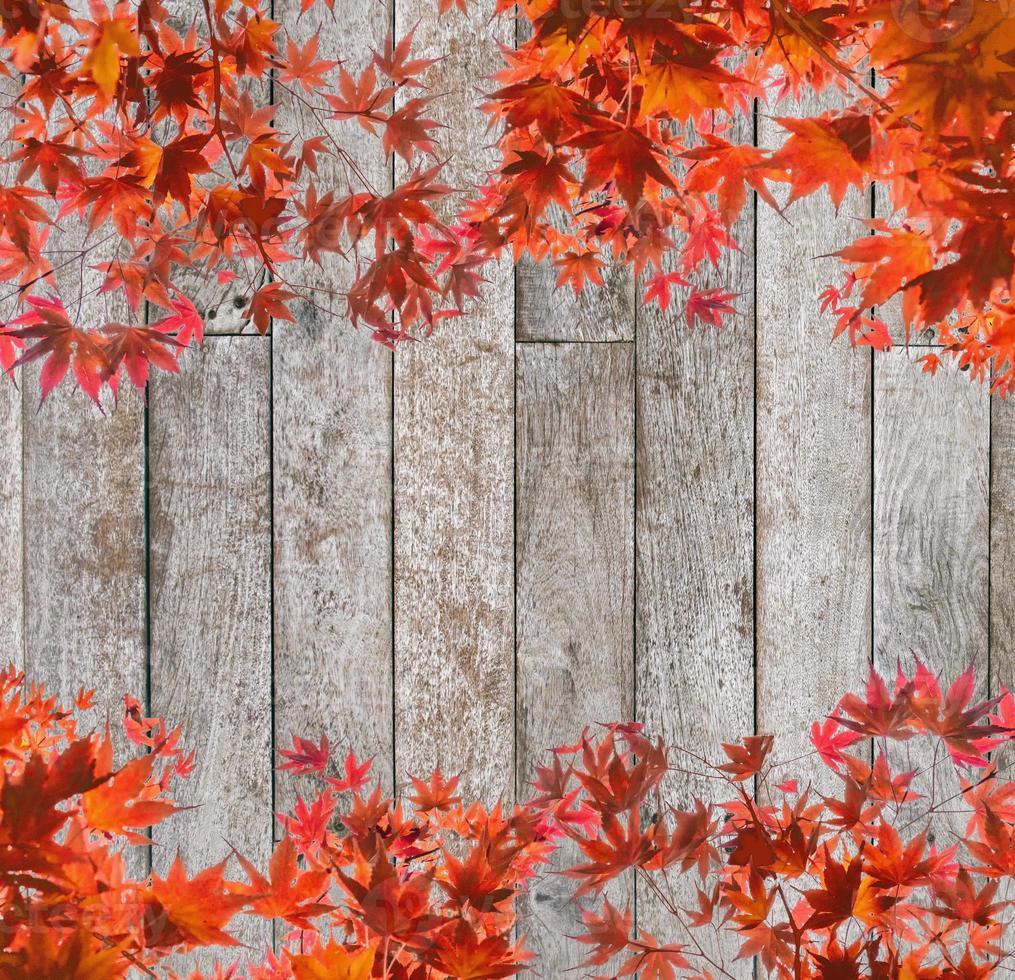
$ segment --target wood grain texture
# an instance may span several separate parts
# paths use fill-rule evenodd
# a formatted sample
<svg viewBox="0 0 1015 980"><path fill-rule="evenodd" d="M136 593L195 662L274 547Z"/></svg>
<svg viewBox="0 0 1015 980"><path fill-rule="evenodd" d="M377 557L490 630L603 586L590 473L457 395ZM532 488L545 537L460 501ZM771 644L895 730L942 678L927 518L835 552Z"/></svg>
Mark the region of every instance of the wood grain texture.
<svg viewBox="0 0 1015 980"><path fill-rule="evenodd" d="M516 793L525 799L536 765L547 765L547 748L575 742L583 729L599 722L628 720L634 717L633 633L634 533L634 349L630 344L520 344L517 357L516 473L517 527L517 608ZM582 932L580 906L572 901L573 883L550 873L537 882L521 907L522 928L539 957L538 974L557 977L580 964L588 952L566 938ZM554 868L579 859L576 846L563 847ZM622 908L631 898L631 889L618 888L609 897Z"/></svg>
<svg viewBox="0 0 1015 980"><path fill-rule="evenodd" d="M628 266L611 261L608 267L602 270L603 286L586 286L581 294L576 295L571 287L555 288L557 271L549 261L536 262L528 255L519 262L516 272L515 302L517 307L516 336L519 341L633 341L635 332L635 308L637 299L633 275Z"/></svg>
<svg viewBox="0 0 1015 980"><path fill-rule="evenodd" d="M145 696L144 415L142 400L127 384L118 402L105 390L100 410L76 386L72 371L42 405L37 364L31 365L18 379L23 388L23 541L25 558L25 665L30 675L67 699L82 686L96 688L96 725L111 721L117 749L126 747L119 725L124 692ZM138 322L122 291L98 292L106 276L94 266L123 255L123 240L108 232L91 236L86 222L68 218L54 224L46 244L55 268L40 292L59 296L75 324L95 328L110 322ZM72 0L71 9L88 17L86 0ZM40 198L40 203L54 216L59 207L54 199ZM83 262L60 260L59 255L74 255L79 249L87 256ZM57 131L63 111L58 103L50 126Z"/></svg>
<svg viewBox="0 0 1015 980"><path fill-rule="evenodd" d="M923 374L918 359L922 351L901 348L875 358L874 421L874 637L875 667L890 676L900 660L910 672L916 655L934 672L941 672L946 685L973 663L979 684L978 696L986 697L989 679L988 635L990 402L987 387L971 382L949 359L933 380ZM935 802L950 799L961 790L958 773L944 753L934 751L923 739L888 747L888 761L896 772L935 768L933 784L925 790ZM946 808L929 819L930 833L943 841L963 832L965 817Z"/></svg>
<svg viewBox="0 0 1015 980"><path fill-rule="evenodd" d="M389 783L392 770L391 557L391 455L390 451L391 355L365 335L350 333L346 322L326 322L303 311L297 324L276 329L274 339L275 495L276 732L279 747L288 746L291 733L316 737L325 731L334 744L342 740L359 754L375 757L375 772ZM292 780L279 779L281 807L294 801Z"/></svg>
<svg viewBox="0 0 1015 980"><path fill-rule="evenodd" d="M399 779L408 771L428 771L439 763L447 771L464 770L462 790L490 799L510 795L513 789L513 479L514 323L512 274L506 261L488 268L483 296L466 317L443 322L434 337L399 351L395 361L395 583L396 759ZM475 80L490 74L499 59L497 43L509 43L509 24L491 18L493 4L487 0L471 7L466 27L460 17L439 17L431 0L407 0L397 5L397 33L402 36L416 24L417 57L444 57L427 75L429 90L449 94L439 102L439 117L448 127L443 138L454 154L445 179L450 186L466 187L495 163L483 118L476 112Z"/></svg>
<svg viewBox="0 0 1015 980"><path fill-rule="evenodd" d="M899 349L875 359L874 631L875 663L880 669L894 670L896 660L914 653L932 668L953 676L973 662L986 690L988 643L988 486L990 403L987 387L972 382L948 360L933 380L922 374L918 351Z"/></svg>
<svg viewBox="0 0 1015 980"><path fill-rule="evenodd" d="M109 717L117 731L125 691L143 699L145 692L144 449L142 404L134 392L125 392L118 405L108 404L104 415L70 384L57 388L38 411L39 393L36 375L30 371L21 375L26 397L24 428L24 527L26 607L25 663L30 675L67 699L82 686L95 688L99 726Z"/></svg>
<svg viewBox="0 0 1015 980"><path fill-rule="evenodd" d="M992 694L997 694L1002 683L1010 690L1015 690L1015 592L1010 585L1015 579L1015 401L992 398L990 405L991 416L990 535L990 608L989 641Z"/></svg>
<svg viewBox="0 0 1015 980"><path fill-rule="evenodd" d="M24 667L25 624L24 533L22 509L23 501L23 427L22 390L6 378L0 378L0 480L0 580L3 584L0 594L0 644L7 652L7 657L20 668Z"/></svg>
<svg viewBox="0 0 1015 980"><path fill-rule="evenodd" d="M24 621L25 615L24 548L22 507L23 495L23 391L12 377L0 376L0 584L0 645L8 652L7 657L20 668L24 668ZM17 163L2 163L16 147L6 139L6 129L0 138L0 181L6 186L16 183ZM0 96L6 106L16 98L19 88L18 80L0 76ZM0 309L0 317L7 316L10 306Z"/></svg>
<svg viewBox="0 0 1015 980"><path fill-rule="evenodd" d="M193 868L223 858L232 845L258 866L266 866L272 838L270 518L269 413L269 340L243 337L206 339L202 354L191 354L180 377L159 377L153 385L150 410L151 539L151 693L153 710L183 723L187 746L197 750L198 769L178 795L182 803L199 805L197 809L179 814L156 831L155 868L163 873L178 851ZM272 937L265 924L247 921L238 929L238 937L258 952Z"/></svg>
<svg viewBox="0 0 1015 980"><path fill-rule="evenodd" d="M639 309L637 356L638 435L637 480L637 716L651 733L713 759L721 753L720 743L752 733L754 724L754 395L753 237L754 209L749 203L733 232L742 250L725 254L723 264L700 282L701 288L720 287L740 295L734 302L739 312L720 330L687 328L682 313L688 290L677 291L668 313L653 304ZM687 939L651 889L638 887L638 925L664 941ZM684 809L714 793L714 780L684 772L670 773L663 788L667 802ZM750 975L752 963L734 963L737 943L715 944L708 934L702 937L710 955L735 975ZM676 904L691 908L697 897L680 876L674 883ZM749 143L753 141L753 120L739 118L729 139ZM685 760L674 759L675 766L686 770Z"/></svg>
<svg viewBox="0 0 1015 980"><path fill-rule="evenodd" d="M273 338L276 737L279 748L289 744L291 734L328 735L333 743L343 740L360 755L374 757L376 773L390 785L393 762L392 699L392 570L391 353L349 324L342 295L352 282L351 262L336 255L325 255L314 285L337 293L329 304L336 315L304 303L294 310L296 323L276 323ZM318 57L340 61L352 72L360 69L391 28L389 4L337 0L334 13L299 17L300 3L287 1L275 5L275 14L299 46L322 24ZM333 124L333 133L375 187L388 187L392 176L379 143L354 122ZM317 183L320 193L359 186L344 164L328 156L322 160ZM282 87L278 90L280 126L314 126L299 104ZM278 805L285 810L295 802L293 779L278 779Z"/></svg>
<svg viewBox="0 0 1015 980"><path fill-rule="evenodd" d="M783 217L759 205L757 233L757 367L756 371L757 493L757 663L757 722L759 730L779 735L778 758L791 759L807 749L809 722L832 708L842 693L863 682L871 652L871 353L831 341L832 323L819 313L819 293L839 273L834 259L818 259L855 238L861 202L847 199L838 218L824 193L793 205ZM777 126L765 116L758 120L761 145L775 145L782 139ZM819 105L807 104L803 111L821 111ZM792 107L780 108L780 114L791 114Z"/></svg>

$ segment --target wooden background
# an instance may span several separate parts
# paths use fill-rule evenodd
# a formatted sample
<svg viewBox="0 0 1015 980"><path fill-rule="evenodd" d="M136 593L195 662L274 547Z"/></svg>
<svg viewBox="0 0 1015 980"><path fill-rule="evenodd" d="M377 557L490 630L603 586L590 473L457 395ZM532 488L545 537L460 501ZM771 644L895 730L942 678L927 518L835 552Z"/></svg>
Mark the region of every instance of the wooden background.
<svg viewBox="0 0 1015 980"><path fill-rule="evenodd" d="M667 739L708 753L720 741L756 730L778 732L784 759L802 749L808 724L862 679L870 661L888 670L913 651L948 673L974 662L985 685L1015 680L1015 601L1008 579L1015 561L1015 410L951 370L934 380L920 376L916 349L875 356L831 339L816 296L836 275L835 262L816 258L854 237L873 203L855 197L835 216L826 200L797 203L786 216L748 207L738 236L743 250L708 282L737 291L739 316L722 331L685 329L679 313L641 307L629 274L611 273L606 290L580 298L554 291L546 268L497 266L474 313L393 356L361 334L309 314L260 338L238 319L243 297L206 293L210 335L179 378L157 378L146 406L132 395L102 416L79 393L61 389L39 412L35 381L0 388L2 635L7 654L66 696L82 685L98 687L114 720L124 690L183 724L201 762L184 801L204 804L157 830L154 866L161 869L179 849L193 863L223 856L229 842L262 863L271 849L274 810L292 805L292 785L273 773L274 752L298 732L371 754L388 783L439 765L488 799L523 793L544 747L572 740L590 721L637 718ZM481 77L493 69L511 28L478 9L468 30L458 18L436 19L433 0L337 1L337 23L324 30L321 54L360 63L393 21L399 36L416 24L420 52L447 56L432 72L452 157L450 183L461 186L494 162L476 102ZM552 977L577 960L561 948L577 917L558 878L540 883L526 907L526 926ZM777 131L763 111L741 123L742 139L773 142ZM389 166L349 128L361 164L383 182ZM297 0L276 0L276 17L302 37L313 25L296 21ZM339 287L349 275L337 262L319 275ZM243 927L247 943L269 940L257 926ZM686 778L673 791L687 798L697 788Z"/></svg>

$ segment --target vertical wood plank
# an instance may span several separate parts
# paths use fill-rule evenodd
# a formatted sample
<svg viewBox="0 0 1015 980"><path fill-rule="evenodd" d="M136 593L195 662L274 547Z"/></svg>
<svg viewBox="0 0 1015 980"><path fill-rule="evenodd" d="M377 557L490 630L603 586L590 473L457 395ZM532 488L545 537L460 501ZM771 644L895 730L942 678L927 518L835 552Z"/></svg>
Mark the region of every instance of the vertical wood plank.
<svg viewBox="0 0 1015 980"><path fill-rule="evenodd" d="M23 391L20 378L0 376L0 519L0 581L4 582L0 597L0 642L6 653L0 666L10 662L24 669L25 615L24 548L22 512L23 492ZM0 76L0 97L7 106L15 99L20 88L19 79ZM16 164L0 162L0 182L15 184ZM15 147L6 139L8 128L6 124L0 132L0 157L6 159ZM7 315L10 308L5 307L0 314Z"/></svg>
<svg viewBox="0 0 1015 980"><path fill-rule="evenodd" d="M933 379L922 374L918 351L901 348L875 358L874 665L890 677L900 660L910 673L914 654L948 684L972 663L979 683L978 696L986 697L989 680L988 636L990 395L986 386L972 382L949 360ZM955 767L943 753L934 754L925 743L889 746L889 762L896 771L935 769L933 780L925 782L923 792L932 793L937 803L961 791ZM930 818L931 832L943 841L963 832L964 817L946 809Z"/></svg>
<svg viewBox="0 0 1015 980"><path fill-rule="evenodd" d="M0 643L6 652L4 662L11 662L20 669L24 668L25 620L24 544L23 531L23 427L22 390L7 378L0 377L0 453L4 459L0 467L0 579L4 583L0 595Z"/></svg>
<svg viewBox="0 0 1015 980"><path fill-rule="evenodd" d="M105 390L101 411L77 388L71 371L41 407L37 366L21 373L19 383L23 386L25 663L30 675L67 700L82 686L95 689L99 716L109 717L117 749L125 747L119 724L124 692L144 698L146 674L144 466L144 410L142 400L126 383L117 401ZM47 242L55 268L42 291L58 294L75 324L96 328L110 322L136 322L121 291L99 293L105 275L93 267L122 255L123 243L115 236L96 235L92 240L86 223L70 217L54 226ZM59 254L71 255L88 248L87 262L60 261ZM72 10L88 17L85 0L73 0ZM57 202L45 197L44 206L55 215ZM51 129L57 131L61 120L53 118Z"/></svg>
<svg viewBox="0 0 1015 980"><path fill-rule="evenodd" d="M24 428L24 528L26 607L25 657L28 674L68 700L82 686L95 688L97 707L108 717L117 736L124 692L144 698L146 653L145 606L143 406L134 392L125 390L118 404L107 404L104 415L68 382L57 388L40 408L36 372L22 373L26 396Z"/></svg>
<svg viewBox="0 0 1015 980"><path fill-rule="evenodd" d="M401 349L395 357L395 743L398 777L442 765L446 771L463 771L462 792L490 799L510 795L513 787L513 479L514 323L512 274L507 260L489 268L482 298L465 317L443 323L432 339ZM444 180L451 186L467 187L495 163L483 117L476 111L476 79L488 76L499 62L498 43L511 43L510 26L504 18L493 19L490 0L472 6L469 13L439 16L431 0L405 0L396 5L397 35L403 36L416 25L416 56L441 58L425 79L431 93L447 93L433 108L446 127L443 138L454 154Z"/></svg>
<svg viewBox="0 0 1015 980"><path fill-rule="evenodd" d="M918 655L930 668L954 676L973 663L986 689L988 642L988 485L990 397L986 386L972 382L948 360L934 379L924 375L917 359L921 352L901 348L875 358L875 424L874 603L875 663L881 670L894 671L896 661Z"/></svg>
<svg viewBox="0 0 1015 980"><path fill-rule="evenodd" d="M288 746L291 734L318 736L320 728L334 743L342 739L361 756L374 756L376 773L390 782L393 758L392 703L392 646L391 353L351 326L346 318L303 303L296 311L296 323L276 323L273 335L274 536L276 744ZM320 21L319 58L341 61L351 72L360 69L390 30L390 4L337 0L333 19L327 11L300 18L299 2L276 2L275 14L297 44L303 46ZM354 122L334 126L335 136L376 188L390 185L390 171L379 143ZM351 263L336 255L325 255L314 284L335 291L335 298L320 303L344 315L344 294L353 280ZM317 181L319 193L359 186L344 164L330 157L322 160ZM282 87L276 92L281 126L319 126ZM278 808L287 809L294 803L293 779L278 780Z"/></svg>
<svg viewBox="0 0 1015 980"><path fill-rule="evenodd" d="M516 493L517 509L517 796L524 799L536 765L547 765L546 748L574 742L584 727L600 722L630 720L634 712L633 637L634 351L630 344L524 344L517 347ZM534 885L521 910L523 928L539 958L536 969L540 976L560 976L583 961L585 952L568 938L582 932L579 903L571 902L572 884L552 873ZM577 847L562 848L556 868L578 857ZM610 898L622 906L631 896L621 889Z"/></svg>
<svg viewBox="0 0 1015 980"><path fill-rule="evenodd" d="M809 750L809 722L831 710L840 695L862 683L871 655L871 353L831 340L832 324L819 314L819 293L839 275L835 259L819 259L857 237L863 227L853 218L866 210L859 196L845 200L838 218L824 191L793 205L784 217L759 204L757 232L757 592L757 723L760 730L778 735L778 758L789 759ZM781 130L763 113L758 122L761 145L775 145L782 139ZM799 108L807 114L823 109L812 100ZM780 114L791 114L793 106L779 107ZM809 776L801 763L800 778Z"/></svg>
<svg viewBox="0 0 1015 980"><path fill-rule="evenodd" d="M270 854L272 821L269 396L269 340L257 337L207 339L202 354L191 354L180 377L159 377L153 384L150 412L151 533L151 692L153 710L183 723L187 746L197 750L199 765L180 800L199 808L180 814L157 831L154 864L162 873L178 852L194 868L225 857L232 845L261 868ZM258 951L271 939L270 927L251 919L237 930L238 938Z"/></svg>
<svg viewBox="0 0 1015 980"><path fill-rule="evenodd" d="M1015 592L1010 585L1015 578L1015 402L993 397L990 404L991 419L990 470L990 611L989 638L991 693L997 694L1002 684L1015 691Z"/></svg>
<svg viewBox="0 0 1015 980"><path fill-rule="evenodd" d="M721 754L720 743L752 733L754 725L754 209L748 205L733 233L742 250L726 254L721 268L708 272L700 287L720 287L739 294L734 303L739 313L720 330L687 328L681 313L687 290L678 295L666 314L653 305L640 308L638 317L637 412L637 680L639 720L671 745L689 748L711 759ZM685 936L650 888L638 888L638 925L662 940L683 941ZM665 783L666 801L684 809L714 793L714 780L674 771ZM751 962L734 963L739 943L715 943L706 951L734 975L750 975ZM747 143L753 140L753 119L738 118L730 139ZM692 907L697 896L678 879L677 906ZM675 766L686 769L685 761L674 759Z"/></svg>

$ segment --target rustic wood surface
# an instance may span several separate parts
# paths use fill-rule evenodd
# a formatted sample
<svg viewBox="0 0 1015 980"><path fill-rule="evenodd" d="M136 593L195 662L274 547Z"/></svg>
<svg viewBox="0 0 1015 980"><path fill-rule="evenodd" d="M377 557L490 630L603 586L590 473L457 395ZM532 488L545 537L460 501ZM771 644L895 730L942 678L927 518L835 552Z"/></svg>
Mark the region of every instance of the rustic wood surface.
<svg viewBox="0 0 1015 980"><path fill-rule="evenodd" d="M10 659L17 667L24 667L25 611L23 499L23 392L12 384L5 384L0 395L0 450L4 458L4 465L0 466L0 573L4 584L0 594L0 640Z"/></svg>
<svg viewBox="0 0 1015 980"><path fill-rule="evenodd" d="M637 717L670 740L713 752L718 740L754 730L779 733L781 758L799 754L809 721L827 712L843 689L860 684L869 661L888 668L912 650L951 673L974 661L993 689L1015 684L1015 543L1015 409L953 371L923 378L912 351L879 356L832 341L816 297L837 274L834 260L818 258L855 236L871 201L854 197L836 215L826 199L796 203L781 217L762 205L742 219L742 249L709 283L737 291L739 316L720 332L682 325L678 298L668 315L640 307L634 282L619 272L580 299L552 292L549 269L498 265L473 312L393 356L325 311L308 308L264 339L250 332L235 294L208 292L218 335L185 356L182 377L157 379L146 408L131 391L100 413L67 387L40 410L33 377L0 395L0 549L2 637L10 656L65 695L93 685L114 722L125 690L182 723L202 762L182 802L200 804L157 832L153 865L161 871L178 851L194 862L224 857L231 844L263 863L275 832L271 809L292 804L291 786L273 773L274 753L296 733L372 755L386 784L438 765L488 800L522 794L545 745L574 741L587 723ZM473 107L509 27L489 20L492 2L475 10L472 34L437 19L432 0L400 0L393 16L397 35L416 27L419 53L442 57L427 81L442 99L443 140L453 155L448 183L464 187L493 162L489 135ZM573 932L577 913L551 878L537 885L524 915L546 978L562 976L575 960L559 937ZM322 57L359 57L388 30L390 6L337 0L338 18L322 35ZM321 286L342 289L349 271L337 262L319 273ZM686 775L671 787L677 804L701 789ZM776 124L760 113L758 139L776 140ZM272 938L254 926L241 935L255 949ZM363 157L380 185L390 164ZM297 1L278 2L277 17L292 22ZM643 923L657 927L649 902L638 903Z"/></svg>
<svg viewBox="0 0 1015 980"><path fill-rule="evenodd" d="M858 196L846 200L838 216L824 192L791 205L784 217L760 204L756 229L756 519L756 721L759 729L779 735L785 758L795 757L807 747L809 721L832 708L839 695L862 681L871 656L871 388L871 353L829 341L830 330L819 314L819 293L839 274L834 259L819 259L855 238L861 226L853 219L864 207ZM759 118L759 145L771 145L779 139L777 126L763 113ZM821 110L811 101L804 107L808 113ZM792 105L779 110L792 115Z"/></svg>
<svg viewBox="0 0 1015 980"><path fill-rule="evenodd" d="M393 774L392 687L392 469L391 446L392 354L360 332L334 329L328 308L341 308L341 297L329 297L323 290L343 291L353 282L351 261L326 254L313 279L321 292L318 306L301 305L295 323L277 323L272 335L275 727L278 747L289 746L293 733L306 734L307 718L322 732L345 735L359 755L370 756L390 787ZM357 71L371 55L361 38L383 38L390 28L391 8L385 3L338 0L334 16L343 29L323 31L318 54ZM353 121L333 124L333 133L349 151L361 172L379 189L390 186L391 172L380 146ZM314 18L299 18L299 0L275 4L275 15L302 45L315 27ZM357 186L346 165L327 155L320 164L323 185ZM293 806L296 780L278 778L277 804L284 809ZM275 95L282 115L299 116L302 107L280 86ZM282 120L306 127L314 122L301 118Z"/></svg>
<svg viewBox="0 0 1015 980"><path fill-rule="evenodd" d="M979 679L978 696L986 697L990 680L989 629L989 511L990 397L984 386L972 385L952 364L945 364L932 385L922 384L919 356L927 351L898 349L875 359L874 412L874 664L885 673L894 671L897 663L917 655L932 670L954 679L972 663ZM895 772L935 767L934 802L952 799L961 789L956 770L945 757L936 757L923 746L891 745L887 756ZM945 808L930 819L930 832L943 841L963 834L966 816Z"/></svg>
<svg viewBox="0 0 1015 980"><path fill-rule="evenodd" d="M432 339L413 344L396 358L394 392L394 578L395 754L398 778L439 765L449 774L463 770L462 789L494 797L509 796L513 787L514 665L513 469L514 465L514 314L512 269L505 260L488 271L484 296L470 315L447 323ZM396 5L396 26L399 36L416 26L417 57L441 58L427 73L427 85L445 94L438 119L448 127L441 139L453 151L446 179L450 186L465 187L496 163L483 120L476 112L477 80L491 74L499 59L497 44L510 42L507 22L490 20L494 4L485 0L470 9L471 29L439 16L432 0L406 0Z"/></svg>
<svg viewBox="0 0 1015 980"><path fill-rule="evenodd" d="M722 743L754 731L754 281L753 202L749 201L734 232L742 249L730 254L697 285L739 294L732 302L739 312L723 328L721 344L711 329L688 330L682 312L687 290L678 291L666 313L653 306L639 308L637 330L637 666L638 718L670 744L687 747L699 755L714 757ZM675 805L687 807L710 796L711 782L695 760L676 758L664 792ZM650 888L638 886L638 923L658 937L672 932L670 913ZM734 964L737 942L712 943L713 935L702 938L710 956L735 975L750 976L751 963ZM686 909L698 901L689 879L670 880L668 900ZM755 140L754 118L738 117L728 139L748 145Z"/></svg>
<svg viewBox="0 0 1015 980"><path fill-rule="evenodd" d="M516 686L517 795L523 798L547 747L575 744L578 731L605 719L634 717L633 595L634 569L634 351L631 343L519 344L517 353L516 508L517 643ZM571 900L571 882L549 874L526 896L522 925L540 959L540 974L550 962L559 971L578 967L587 953L566 938L581 932L580 906ZM554 867L579 859L576 845L564 846ZM631 899L620 887L609 896L620 907Z"/></svg>
<svg viewBox="0 0 1015 980"><path fill-rule="evenodd" d="M181 378L163 377L153 384L150 399L150 698L153 711L184 723L190 744L202 759L179 801L196 807L155 830L154 867L163 873L177 854L194 863L222 859L234 847L262 866L270 854L273 820L271 592L270 373L269 340L265 338L207 338L192 370ZM257 949L272 938L265 923L248 919L238 937Z"/></svg>
<svg viewBox="0 0 1015 980"><path fill-rule="evenodd" d="M991 694L997 694L1002 683L1012 690L1015 683L1015 592L1010 585L1015 575L1015 405L994 399L991 403L989 509L989 569L990 593L988 603L990 632L988 645L991 671Z"/></svg>

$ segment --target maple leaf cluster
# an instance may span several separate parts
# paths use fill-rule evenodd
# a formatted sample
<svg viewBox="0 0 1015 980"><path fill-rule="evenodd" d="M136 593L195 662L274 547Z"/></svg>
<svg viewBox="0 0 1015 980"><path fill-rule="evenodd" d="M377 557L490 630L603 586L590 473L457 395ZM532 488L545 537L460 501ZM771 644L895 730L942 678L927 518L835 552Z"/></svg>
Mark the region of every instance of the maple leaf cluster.
<svg viewBox="0 0 1015 980"><path fill-rule="evenodd" d="M545 794L587 814L574 835L586 859L564 872L578 882L578 892L600 896L608 883L632 872L674 925L673 935L660 938L632 926L632 916L603 899L584 913L589 967L615 966L609 976L639 975L657 980L730 975L731 963L708 941L717 929L733 934L732 958L756 960L769 977L856 980L860 978L914 978L960 980L1008 975L1015 949L1011 886L1015 869L1015 788L998 756L1015 738L1015 699L1010 692L979 701L971 668L943 692L938 678L918 661L911 677L900 669L892 684L872 670L865 695L847 694L828 718L813 725L810 740L829 777L818 787L793 777L790 765L773 760L774 737L760 734L723 747L726 760L713 764L679 748L668 754L634 727L615 727L597 743L583 738L573 762L540 772ZM686 764L732 791L728 799L682 809L666 805L661 791L667 771ZM954 792L947 790L946 769L956 776ZM930 749L921 756L914 742Z"/></svg>
<svg viewBox="0 0 1015 980"><path fill-rule="evenodd" d="M264 871L239 854L205 869L187 869L178 857L165 873L132 880L124 870L127 851L149 841L143 833L179 809L167 793L194 768L176 730L125 699L124 733L144 753L115 768L109 733L80 735L76 716L10 668L0 674L0 844L0 976L104 980L141 973L177 977L182 952L238 946L231 931L238 916L253 916L280 925L281 948L215 968L212 977L258 980L498 980L539 965L526 946L516 898L543 873L564 839L575 842L579 857L563 869L583 907L584 976L663 979L732 977L733 959L755 959L767 976L796 980L980 980L1010 972L1014 909L1008 896L1015 876L1015 788L1004 760L1015 737L1015 698L1008 692L980 701L971 669L943 691L938 678L918 662L913 673L887 680L872 671L865 694L847 694L828 718L812 726L813 755L787 763L773 762L774 738L763 734L723 746L725 759L714 762L650 738L637 723L604 725L601 734L552 750L524 804L488 806L462 798L457 777L412 778L401 801L388 798L371 776L371 764L349 751L335 761L329 741L294 737L278 768L308 782L290 814L279 814L282 837ZM604 896L610 883L632 874L672 924L671 933L655 935ZM678 808L665 803L665 782L689 760L717 787L716 800ZM791 764L810 772L813 759L825 763L821 791L792 777ZM934 749L924 764L906 767L921 742ZM733 938L725 953L709 941L721 933ZM86 713L92 695L82 690L74 707ZM952 834L935 836L945 820ZM952 792L946 772L959 776Z"/></svg>
<svg viewBox="0 0 1015 980"><path fill-rule="evenodd" d="M143 753L116 767L110 732L81 734L75 713L64 708L40 686L26 686L24 676L10 667L0 672L0 836L0 911L0 976L7 978L101 978L121 976L195 935L206 941L229 940L203 908L203 889L221 879L220 870L208 869L187 885L178 861L165 880L155 876L144 882L130 881L125 868L126 848L151 842L143 832L160 823L179 809L169 796L174 782L191 774L195 759L181 747L180 729L169 729L162 719L146 717L137 701L127 696L122 724L127 741ZM74 705L80 714L91 708L93 692L81 690Z"/></svg>
<svg viewBox="0 0 1015 980"><path fill-rule="evenodd" d="M413 94L431 61L410 58L410 38L386 42L359 73L319 54L320 29L300 44L269 16L267 0L205 0L202 17L176 29L166 5L152 0L70 6L62 0L0 5L0 80L14 90L2 114L8 125L0 134L7 177L0 189L0 288L0 366L6 369L40 360L43 398L68 374L95 402L106 385L116 393L121 376L143 389L152 368L175 373L181 352L204 333L203 315L180 283L204 277L235 283L249 297L244 314L264 334L272 319L295 320L294 303L369 326L375 338L391 346L453 314L479 289L476 243L439 220L435 208L451 191L441 183L428 98ZM403 158L405 175L390 186L373 186L348 148L350 125L374 136L382 153ZM305 264L322 263L329 252L348 262L350 287L343 293L316 285ZM115 292L126 299L123 322L87 319L83 301ZM90 265L100 273L92 287L83 273Z"/></svg>
<svg viewBox="0 0 1015 980"><path fill-rule="evenodd" d="M826 187L837 208L850 192L883 185L889 210L838 255L849 270L844 283L825 292L822 305L838 318L834 333L883 351L894 341L881 309L892 300L900 305L906 338L930 336L967 371L1005 394L1015 386L1015 115L1015 18L1003 0L614 0L594 3L551 0L497 0L498 13L520 18L523 44L504 52L504 65L484 108L501 128L501 166L464 213L487 248L549 259L575 291L601 283L601 268L609 262L626 262L645 283L645 300L667 310L675 289L683 298L685 320L717 325L734 312L733 294L707 284L707 269L736 247L735 224L751 194L778 209L776 191L784 185L787 205ZM763 149L744 130L756 103L767 113L782 97L836 92L835 110L775 119L785 132L779 149ZM930 352L923 360L926 371L936 372L942 355ZM464 8L466 0L438 0L442 9Z"/></svg>
<svg viewBox="0 0 1015 980"><path fill-rule="evenodd" d="M645 300L667 310L677 294L687 323L719 326L735 312L735 294L709 283L709 269L736 247L736 222L752 194L774 208L825 188L836 205L875 184L885 188L886 212L838 255L849 273L821 299L852 343L887 350L894 341L883 307L898 304L907 338L931 337L971 375L1006 395L1015 384L1015 188L1013 184L1015 27L1006 0L577 0L495 0L497 14L522 20L520 46L507 50L484 106L496 128L501 164L450 224L433 119L420 77L433 61L411 58L411 36L386 43L358 73L319 54L319 31L300 44L270 17L267 0L204 0L203 17L178 31L160 0L91 1L87 18L61 0L6 4L0 12L0 76L12 84L3 158L11 176L0 190L0 282L10 285L0 317L0 366L42 361L42 395L69 373L95 401L104 385L116 390L121 375L143 388L151 368L175 372L182 349L203 334L203 317L182 285L189 273L238 281L249 298L244 313L263 333L272 319L293 320L295 302L366 325L386 345L426 333L479 294L482 265L505 251L553 262L559 286L599 285L607 262L626 262L643 282ZM835 110L777 118L786 138L775 151L756 146L743 130L755 107L826 90L837 93ZM394 186L374 187L348 148L349 125L375 136L384 152L406 162ZM345 292L308 283L305 267L329 253L348 259L352 273ZM121 318L89 323L82 302L93 293L123 293L129 310ZM61 288L59 280L90 263L102 273L98 285ZM469 0L436 0L439 13L466 10ZM86 229L79 248L65 241L68 222ZM923 357L927 372L938 371L941 352ZM301 0L302 13L329 6Z"/></svg>

